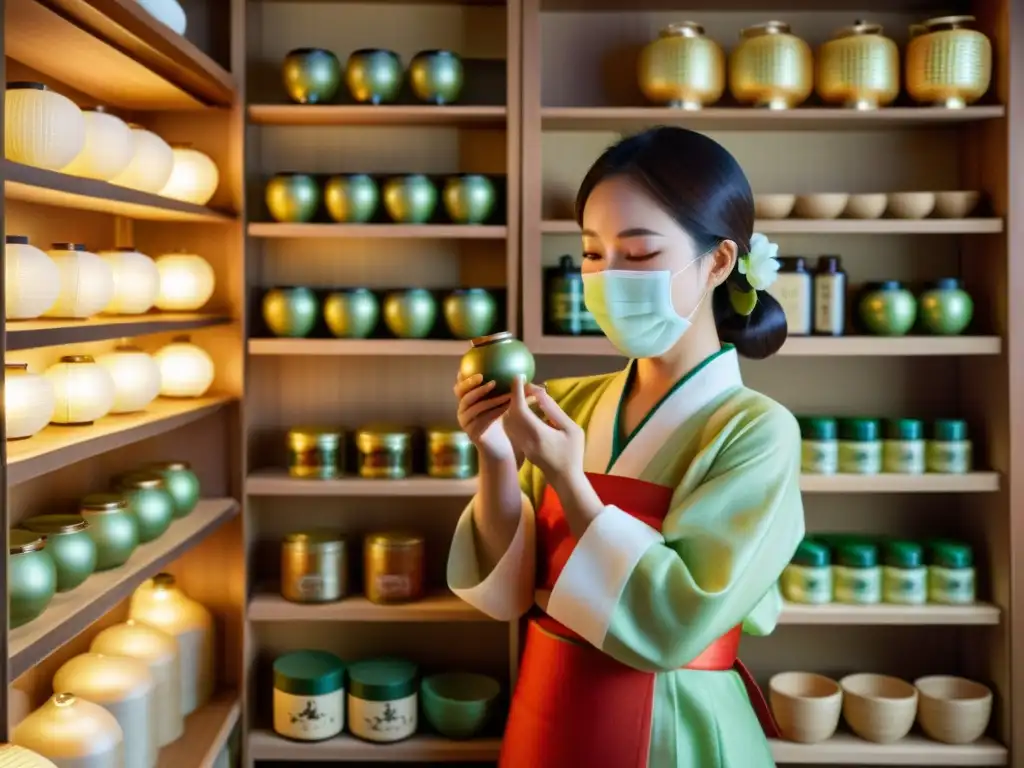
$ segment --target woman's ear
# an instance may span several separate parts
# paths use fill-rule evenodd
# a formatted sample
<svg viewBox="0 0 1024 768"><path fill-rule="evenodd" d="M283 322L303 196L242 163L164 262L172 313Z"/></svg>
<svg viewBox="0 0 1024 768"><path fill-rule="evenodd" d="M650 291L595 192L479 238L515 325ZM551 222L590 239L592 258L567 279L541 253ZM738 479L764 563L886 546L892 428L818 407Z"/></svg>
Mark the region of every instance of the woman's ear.
<svg viewBox="0 0 1024 768"><path fill-rule="evenodd" d="M725 282L736 266L738 255L738 249L736 243L731 240L724 240L708 255L709 261L709 280L712 288L717 287Z"/></svg>

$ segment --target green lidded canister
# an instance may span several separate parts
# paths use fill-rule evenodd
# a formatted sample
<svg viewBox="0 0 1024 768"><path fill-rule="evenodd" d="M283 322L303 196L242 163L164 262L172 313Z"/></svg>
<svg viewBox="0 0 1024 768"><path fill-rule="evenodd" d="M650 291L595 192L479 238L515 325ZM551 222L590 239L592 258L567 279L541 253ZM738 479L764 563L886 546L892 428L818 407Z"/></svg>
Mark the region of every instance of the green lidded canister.
<svg viewBox="0 0 1024 768"><path fill-rule="evenodd" d="M11 629L24 625L41 615L52 600L57 590L57 574L53 560L45 550L45 539L41 534L21 529L11 529L9 533L8 579L9 620Z"/></svg>
<svg viewBox="0 0 1024 768"><path fill-rule="evenodd" d="M879 420L870 418L844 418L839 421L838 429L839 435L838 453L839 471L843 473L868 475L877 474L882 471L882 446Z"/></svg>
<svg viewBox="0 0 1024 768"><path fill-rule="evenodd" d="M930 602L949 605L961 605L973 603L976 599L976 576L973 551L971 547L965 543L953 540L936 540L929 543L928 552L928 586Z"/></svg>
<svg viewBox="0 0 1024 768"><path fill-rule="evenodd" d="M353 663L349 669L348 706L350 731L357 737L376 742L395 742L412 736L417 731L418 703L418 666L412 662L395 658L383 658Z"/></svg>
<svg viewBox="0 0 1024 768"><path fill-rule="evenodd" d="M900 540L886 541L884 546L883 587L883 601L890 604L909 605L920 605L927 602L928 571L924 560L924 547L917 542Z"/></svg>
<svg viewBox="0 0 1024 768"><path fill-rule="evenodd" d="M81 584L95 571L97 563L97 546L89 534L89 524L81 515L67 514L48 514L31 517L21 523L22 528L44 536L46 541L46 550L54 562L57 574L57 592L70 591Z"/></svg>
<svg viewBox="0 0 1024 768"><path fill-rule="evenodd" d="M585 304L581 269L574 262L572 256L567 254L560 257L557 267L546 269L547 279L546 291L548 324L550 333L562 335L598 334L602 332Z"/></svg>
<svg viewBox="0 0 1024 768"><path fill-rule="evenodd" d="M832 475L838 471L838 444L837 440L838 426L835 418L822 416L803 416L798 419L801 435L801 471L808 474Z"/></svg>
<svg viewBox="0 0 1024 768"><path fill-rule="evenodd" d="M331 738L342 732L344 725L344 699L345 665L335 654L319 650L301 650L282 655L275 660L273 666L273 714L274 730L284 737L304 741L318 741Z"/></svg>

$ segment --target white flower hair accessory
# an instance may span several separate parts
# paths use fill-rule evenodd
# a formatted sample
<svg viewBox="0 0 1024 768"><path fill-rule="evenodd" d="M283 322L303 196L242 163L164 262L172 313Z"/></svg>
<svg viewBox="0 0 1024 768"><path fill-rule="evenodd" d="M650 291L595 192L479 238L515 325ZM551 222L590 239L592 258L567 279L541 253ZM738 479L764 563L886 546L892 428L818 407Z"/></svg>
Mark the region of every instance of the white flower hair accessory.
<svg viewBox="0 0 1024 768"><path fill-rule="evenodd" d="M750 243L751 247L747 255L740 257L738 264L738 272L745 277L750 287L756 291L764 291L776 281L780 265L777 256L779 249L778 245L768 240L766 236L760 233L753 233Z"/></svg>

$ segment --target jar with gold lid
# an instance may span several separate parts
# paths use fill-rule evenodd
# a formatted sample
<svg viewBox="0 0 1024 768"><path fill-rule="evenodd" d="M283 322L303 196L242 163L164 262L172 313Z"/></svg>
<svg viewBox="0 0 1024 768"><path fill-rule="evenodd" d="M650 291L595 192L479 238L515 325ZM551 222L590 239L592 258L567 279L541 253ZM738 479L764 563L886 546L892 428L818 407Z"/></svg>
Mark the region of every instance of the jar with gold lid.
<svg viewBox="0 0 1024 768"><path fill-rule="evenodd" d="M405 479L412 471L412 434L409 429L390 425L374 425L362 428L356 433L355 440L358 456L359 476L369 479Z"/></svg>
<svg viewBox="0 0 1024 768"><path fill-rule="evenodd" d="M174 520L175 502L162 475L151 471L142 471L128 474L120 478L117 484L128 505L128 510L136 519L140 543L146 543L157 539L167 531Z"/></svg>
<svg viewBox="0 0 1024 768"><path fill-rule="evenodd" d="M702 26L691 20L663 27L657 39L646 46L641 53L638 64L638 78L641 91L652 102L686 110L697 110L717 102L722 96L725 86L725 56L719 45L706 36Z"/></svg>
<svg viewBox="0 0 1024 768"><path fill-rule="evenodd" d="M45 548L45 538L41 534L21 529L12 529L9 534L8 580L9 620L11 629L24 625L41 615L52 600L57 590L57 571L53 560Z"/></svg>
<svg viewBox="0 0 1024 768"><path fill-rule="evenodd" d="M948 16L928 20L913 31L905 53L905 75L907 92L914 101L954 109L963 108L980 100L990 88L992 72L992 46L987 36L974 28L976 20L974 16Z"/></svg>
<svg viewBox="0 0 1024 768"><path fill-rule="evenodd" d="M13 743L0 744L0 768L58 768L55 764L41 755L35 752ZM102 764L96 768L109 768Z"/></svg>
<svg viewBox="0 0 1024 768"><path fill-rule="evenodd" d="M114 493L100 493L86 496L80 503L80 514L89 523L88 532L96 545L97 553L96 571L102 571L121 566L128 561L139 543L138 521L130 512L127 501L122 494Z"/></svg>
<svg viewBox="0 0 1024 768"><path fill-rule="evenodd" d="M740 31L740 43L729 56L729 84L732 95L739 103L774 109L789 109L799 106L809 97L813 89L813 57L810 45L792 33L789 25L779 21L770 21Z"/></svg>
<svg viewBox="0 0 1024 768"><path fill-rule="evenodd" d="M346 540L342 535L325 532L289 533L282 542L281 561L281 592L285 599L300 603L318 603L336 601L346 596L348 562Z"/></svg>
<svg viewBox="0 0 1024 768"><path fill-rule="evenodd" d="M366 535L364 542L364 587L366 596L372 603L383 604L411 602L421 599L424 595L425 573L425 554L424 539L421 535L410 532L379 532Z"/></svg>
<svg viewBox="0 0 1024 768"><path fill-rule="evenodd" d="M838 30L831 39L821 46L817 54L815 83L818 95L827 104L863 110L870 110L890 105L897 98L900 88L900 65L898 48L895 42L884 35L882 26L859 21L855 25Z"/></svg>
<svg viewBox="0 0 1024 768"><path fill-rule="evenodd" d="M343 432L337 429L321 427L297 427L290 429L287 435L288 467L290 476L299 478L328 479L337 477L343 472Z"/></svg>
<svg viewBox="0 0 1024 768"><path fill-rule="evenodd" d="M82 766L82 768L122 768L126 765L124 759L124 735L121 726L115 716L102 706L70 693L58 693L24 719L14 730L12 738L13 742L49 759L60 761L60 765ZM5 765L0 751L0 766ZM29 761L26 766L35 766Z"/></svg>
<svg viewBox="0 0 1024 768"><path fill-rule="evenodd" d="M427 430L427 469L429 477L449 479L466 479L476 476L478 469L478 458L476 449L465 432L453 427L434 427Z"/></svg>
<svg viewBox="0 0 1024 768"><path fill-rule="evenodd" d="M161 475L164 479L175 504L174 513L176 519L180 519L189 515L195 508L199 502L201 490L200 481L188 462L175 460L156 463L146 468Z"/></svg>
<svg viewBox="0 0 1024 768"><path fill-rule="evenodd" d="M44 536L46 541L46 550L55 563L57 578L57 592L65 592L74 589L87 579L95 571L97 560L97 548L88 531L90 525L81 515L67 514L50 514L31 517L21 523L22 528Z"/></svg>

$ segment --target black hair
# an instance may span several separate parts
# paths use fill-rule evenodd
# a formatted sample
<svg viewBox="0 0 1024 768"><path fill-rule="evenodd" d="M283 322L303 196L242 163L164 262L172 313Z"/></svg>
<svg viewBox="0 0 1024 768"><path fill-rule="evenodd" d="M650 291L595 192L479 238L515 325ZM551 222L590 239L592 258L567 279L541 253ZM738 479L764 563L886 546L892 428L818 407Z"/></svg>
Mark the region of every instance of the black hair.
<svg viewBox="0 0 1024 768"><path fill-rule="evenodd" d="M748 180L736 159L721 145L700 133L676 127L656 127L623 139L606 150L591 167L580 186L575 207L577 222L582 225L583 211L589 197L599 183L613 176L626 176L637 183L694 238L699 252L709 252L726 239L736 242L739 257L749 253L754 221L753 195ZM758 291L756 307L748 317L734 310L728 294L728 282L743 291L751 290L747 279L735 268L724 283L717 287L712 298L714 317L720 340L735 346L739 354L748 358L763 359L777 352L786 340L787 328L785 315L779 303L768 292Z"/></svg>

